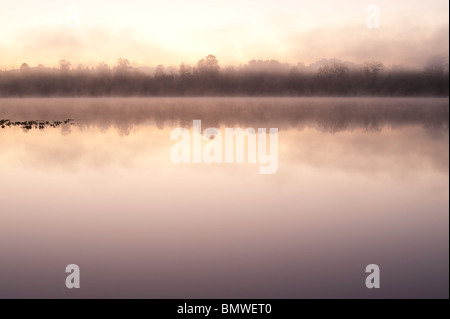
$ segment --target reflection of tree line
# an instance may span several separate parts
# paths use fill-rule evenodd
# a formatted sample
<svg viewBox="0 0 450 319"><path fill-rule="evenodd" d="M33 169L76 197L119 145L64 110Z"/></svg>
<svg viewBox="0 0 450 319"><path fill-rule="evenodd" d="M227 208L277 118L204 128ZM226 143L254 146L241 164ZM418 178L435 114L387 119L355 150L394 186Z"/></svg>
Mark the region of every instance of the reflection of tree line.
<svg viewBox="0 0 450 319"><path fill-rule="evenodd" d="M40 121L36 120L20 121L12 121L8 119L0 119L0 127L3 129L13 127L20 127L25 130L37 129L42 130L47 127L57 128L63 125L74 125L73 119L69 119L62 121Z"/></svg>
<svg viewBox="0 0 450 319"><path fill-rule="evenodd" d="M162 129L166 127L191 127L193 119L200 119L205 127L275 127L280 129L312 127L322 131L332 133L354 129L362 129L368 131L378 131L387 126L396 127L411 125L419 125L431 132L448 132L449 124L449 107L447 98L328 98L196 98L174 99L157 98L153 99L113 98L115 99L79 99L75 100L57 99L8 99L0 108L0 113L11 118L26 116L30 118L60 118L62 115L76 119L77 126L81 128L92 126L102 129L115 128L124 134L130 133L133 127L150 125ZM32 125L43 123L35 121Z"/></svg>
<svg viewBox="0 0 450 319"><path fill-rule="evenodd" d="M391 68L387 71L380 61L368 61L361 65L335 60L323 60L316 63L314 67L298 64L294 66L273 60L261 61L252 60L248 64L238 67L220 67L219 62L215 56L208 55L193 67L182 62L178 69L166 68L161 64L148 73L134 66L127 59L119 59L113 68L102 62L95 68L80 66L72 69L69 61L61 60L59 68L53 69L43 67L31 68L25 63L19 69L0 72L0 96L205 96L210 95L233 96L298 96L321 95L345 96L353 95L402 96L448 96L448 86L449 82L448 63L444 57L433 57L423 69L414 71Z"/></svg>

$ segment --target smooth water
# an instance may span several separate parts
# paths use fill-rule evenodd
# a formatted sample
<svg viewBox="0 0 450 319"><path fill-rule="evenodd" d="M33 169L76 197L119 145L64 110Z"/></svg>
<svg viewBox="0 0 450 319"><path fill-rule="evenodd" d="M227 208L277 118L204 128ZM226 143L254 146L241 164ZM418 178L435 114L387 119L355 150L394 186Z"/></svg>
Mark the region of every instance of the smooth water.
<svg viewBox="0 0 450 319"><path fill-rule="evenodd" d="M0 120L9 124L0 129L0 297L115 297L194 298L410 297L448 297L449 265L449 160L448 99L289 98L161 98L55 99L0 99ZM259 163L174 164L169 155L175 142L170 140L171 131L178 126L192 132L192 122L202 120L202 128L215 127L224 132L225 128L278 128L278 171L271 175L259 175ZM65 285L65 266L74 263L81 268L81 289L68 290ZM381 268L381 288L369 290L365 285L365 267L373 262Z"/></svg>

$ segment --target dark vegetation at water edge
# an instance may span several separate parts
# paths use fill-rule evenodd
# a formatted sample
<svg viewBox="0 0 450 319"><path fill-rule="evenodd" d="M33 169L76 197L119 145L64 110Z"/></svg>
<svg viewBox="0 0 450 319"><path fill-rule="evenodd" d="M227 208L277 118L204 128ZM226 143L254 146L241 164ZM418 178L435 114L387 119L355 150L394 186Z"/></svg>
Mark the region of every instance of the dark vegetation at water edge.
<svg viewBox="0 0 450 319"><path fill-rule="evenodd" d="M335 59L319 61L307 67L302 64L291 65L272 60L268 61L252 60L247 64L237 67L220 67L219 62L215 56L209 55L192 67L183 63L177 68L166 68L162 65L152 68L143 68L135 67L127 59L119 59L113 68L103 62L94 68L79 66L73 69L69 61L61 60L58 68L46 68L42 66L31 68L25 63L17 70L0 71L0 97L47 96L449 96L449 82L448 59L441 56L434 57L420 70L409 70L392 67L388 69L379 61L368 61L360 65Z"/></svg>
<svg viewBox="0 0 450 319"><path fill-rule="evenodd" d="M42 130L47 127L57 128L63 125L75 125L74 121L73 119L69 119L62 121L35 120L17 121L12 121L9 119L0 119L0 128L3 129L13 127L20 127L25 130L37 129Z"/></svg>

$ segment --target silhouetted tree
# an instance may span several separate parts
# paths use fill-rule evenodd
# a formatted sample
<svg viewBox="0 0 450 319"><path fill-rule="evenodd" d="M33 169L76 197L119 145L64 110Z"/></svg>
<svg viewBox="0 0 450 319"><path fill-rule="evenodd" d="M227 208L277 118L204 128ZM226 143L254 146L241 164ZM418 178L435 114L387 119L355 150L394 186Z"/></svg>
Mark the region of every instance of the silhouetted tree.
<svg viewBox="0 0 450 319"><path fill-rule="evenodd" d="M96 71L100 73L109 73L111 69L108 64L104 63L106 62L102 62L98 64L96 68Z"/></svg>
<svg viewBox="0 0 450 319"><path fill-rule="evenodd" d="M156 78L160 77L159 78L164 76L165 74L165 70L163 65L158 65L155 69L155 76Z"/></svg>
<svg viewBox="0 0 450 319"><path fill-rule="evenodd" d="M216 57L216 56L210 54L204 58L198 61L198 70L200 73L213 74L218 74L220 68L219 63L219 62Z"/></svg>
<svg viewBox="0 0 450 319"><path fill-rule="evenodd" d="M373 80L375 80L380 72L384 70L384 64L379 61L367 61L363 63L363 70L366 77L367 78Z"/></svg>
<svg viewBox="0 0 450 319"><path fill-rule="evenodd" d="M71 64L68 60L63 59L59 61L59 69L62 71L66 72L70 70Z"/></svg>
<svg viewBox="0 0 450 319"><path fill-rule="evenodd" d="M442 75L444 72L446 64L447 64L448 67L448 62L446 63L446 59L444 56L440 55L436 55L427 61L427 63L425 67L426 74Z"/></svg>
<svg viewBox="0 0 450 319"><path fill-rule="evenodd" d="M349 69L345 64L338 62L332 61L334 62L331 62L327 63L319 68L318 73L319 76L331 79L341 79L348 75Z"/></svg>
<svg viewBox="0 0 450 319"><path fill-rule="evenodd" d="M448 95L448 61L444 56L440 55L436 55L429 59L425 67L425 75L427 83L430 88L430 92L433 94L443 94L446 92Z"/></svg>
<svg viewBox="0 0 450 319"><path fill-rule="evenodd" d="M118 74L126 74L132 71L133 69L128 59L125 59L119 58L116 64L115 68L115 72Z"/></svg>
<svg viewBox="0 0 450 319"><path fill-rule="evenodd" d="M246 67L246 68L249 72L256 73L274 73L272 74L281 73L286 73L290 71L291 67L291 66L285 63L282 63L277 60L272 59L263 61L264 60L258 60L252 59L254 60L249 61Z"/></svg>
<svg viewBox="0 0 450 319"><path fill-rule="evenodd" d="M331 61L333 62L328 62L319 68L317 74L320 81L320 84L324 90L335 94L338 93L345 93L343 92L345 85L345 81L349 74L349 70L348 66L343 63L336 61Z"/></svg>
<svg viewBox="0 0 450 319"><path fill-rule="evenodd" d="M181 63L179 70L179 74L182 79L185 79L191 76L192 74L192 69L190 65L186 65L185 63Z"/></svg>
<svg viewBox="0 0 450 319"><path fill-rule="evenodd" d="M190 65L186 65L185 63L181 63L179 69L179 71L178 92L182 95L184 95L191 89L192 85L192 69Z"/></svg>
<svg viewBox="0 0 450 319"><path fill-rule="evenodd" d="M23 63L20 68L21 71L28 71L30 68L27 63Z"/></svg>

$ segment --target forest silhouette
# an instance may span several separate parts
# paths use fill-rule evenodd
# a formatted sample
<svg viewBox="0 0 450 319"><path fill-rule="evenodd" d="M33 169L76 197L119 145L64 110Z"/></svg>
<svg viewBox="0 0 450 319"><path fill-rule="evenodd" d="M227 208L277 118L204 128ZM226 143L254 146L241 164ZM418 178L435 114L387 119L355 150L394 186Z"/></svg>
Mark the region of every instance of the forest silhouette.
<svg viewBox="0 0 450 319"><path fill-rule="evenodd" d="M125 59L120 58L112 68L103 62L96 67L85 67L81 65L73 68L68 60L60 60L58 68L47 68L42 65L31 67L24 62L19 69L0 71L0 97L51 96L184 96L449 96L449 84L448 59L442 56L434 56L421 69L386 68L381 61L367 61L362 64L341 61L337 59L321 60L307 67L303 64L292 65L274 60L253 60L244 65L221 67L215 55L208 55L193 66L183 63L177 68L166 68L162 65L152 68L137 67Z"/></svg>

